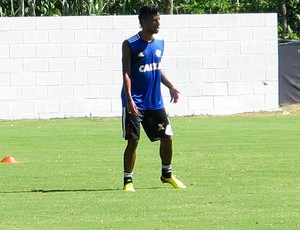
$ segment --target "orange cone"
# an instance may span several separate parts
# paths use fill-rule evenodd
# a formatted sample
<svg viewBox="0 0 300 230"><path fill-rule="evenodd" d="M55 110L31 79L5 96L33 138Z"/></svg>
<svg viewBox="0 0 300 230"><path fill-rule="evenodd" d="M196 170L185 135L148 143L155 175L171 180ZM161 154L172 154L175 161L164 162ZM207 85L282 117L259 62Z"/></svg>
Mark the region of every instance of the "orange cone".
<svg viewBox="0 0 300 230"><path fill-rule="evenodd" d="M4 157L1 161L3 163L11 164L15 164L19 163L14 157L10 156L8 156Z"/></svg>

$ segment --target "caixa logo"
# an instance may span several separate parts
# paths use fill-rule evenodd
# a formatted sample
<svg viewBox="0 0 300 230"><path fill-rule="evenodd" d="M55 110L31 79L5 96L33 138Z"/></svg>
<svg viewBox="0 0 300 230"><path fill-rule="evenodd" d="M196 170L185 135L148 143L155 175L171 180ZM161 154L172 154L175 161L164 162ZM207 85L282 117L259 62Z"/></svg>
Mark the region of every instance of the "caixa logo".
<svg viewBox="0 0 300 230"><path fill-rule="evenodd" d="M139 68L139 72L144 72L142 73L152 71L156 70L161 69L161 64L159 63L153 63L149 64L141 65Z"/></svg>

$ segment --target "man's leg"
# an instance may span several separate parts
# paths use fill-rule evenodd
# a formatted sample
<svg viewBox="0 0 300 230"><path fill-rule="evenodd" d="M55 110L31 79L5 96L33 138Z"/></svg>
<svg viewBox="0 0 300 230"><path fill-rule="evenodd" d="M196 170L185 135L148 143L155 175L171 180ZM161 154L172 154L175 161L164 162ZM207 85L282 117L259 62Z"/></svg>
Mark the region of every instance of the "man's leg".
<svg viewBox="0 0 300 230"><path fill-rule="evenodd" d="M136 151L138 144L138 140L128 140L127 145L124 152L124 190L127 191L135 191L133 187L133 182L132 178L134 166L136 158Z"/></svg>
<svg viewBox="0 0 300 230"><path fill-rule="evenodd" d="M166 137L162 139L161 138L160 147L160 155L162 163L162 172L161 181L164 183L169 183L175 188L186 188L186 186L172 174L172 164L171 166L172 160L173 149L172 146L172 137Z"/></svg>
<svg viewBox="0 0 300 230"><path fill-rule="evenodd" d="M172 137L166 137L160 140L160 156L162 164L162 173L163 177L168 178L170 178L171 177L172 169L171 165L172 161L172 155L173 151L172 146Z"/></svg>
<svg viewBox="0 0 300 230"><path fill-rule="evenodd" d="M126 148L124 152L124 172L126 172L131 173L133 170L136 158L136 151L138 144L138 140L128 140L128 142Z"/></svg>

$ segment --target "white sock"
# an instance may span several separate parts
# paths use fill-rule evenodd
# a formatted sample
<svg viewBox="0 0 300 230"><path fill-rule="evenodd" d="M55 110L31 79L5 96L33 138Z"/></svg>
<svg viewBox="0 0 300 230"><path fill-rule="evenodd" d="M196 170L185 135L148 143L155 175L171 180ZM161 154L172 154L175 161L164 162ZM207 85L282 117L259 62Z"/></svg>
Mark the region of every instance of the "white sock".
<svg viewBox="0 0 300 230"><path fill-rule="evenodd" d="M131 172L132 173L124 172L124 177L131 177L132 179L133 173Z"/></svg>
<svg viewBox="0 0 300 230"><path fill-rule="evenodd" d="M162 169L167 171L171 171L172 169L172 165L171 164L169 165L162 165Z"/></svg>

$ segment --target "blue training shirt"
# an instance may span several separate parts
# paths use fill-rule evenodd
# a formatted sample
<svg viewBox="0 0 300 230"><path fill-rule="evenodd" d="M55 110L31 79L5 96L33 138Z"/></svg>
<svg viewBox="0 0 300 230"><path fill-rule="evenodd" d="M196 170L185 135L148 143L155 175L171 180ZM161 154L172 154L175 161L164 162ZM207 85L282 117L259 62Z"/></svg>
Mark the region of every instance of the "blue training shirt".
<svg viewBox="0 0 300 230"><path fill-rule="evenodd" d="M139 33L126 40L129 42L129 47L131 51L131 94L134 101L138 109L143 110L156 110L164 108L163 98L161 92L161 61L164 50L164 41L160 39L155 38L152 42L149 43L142 40ZM124 89L122 89L122 106L125 107L127 106L127 102L125 94Z"/></svg>

